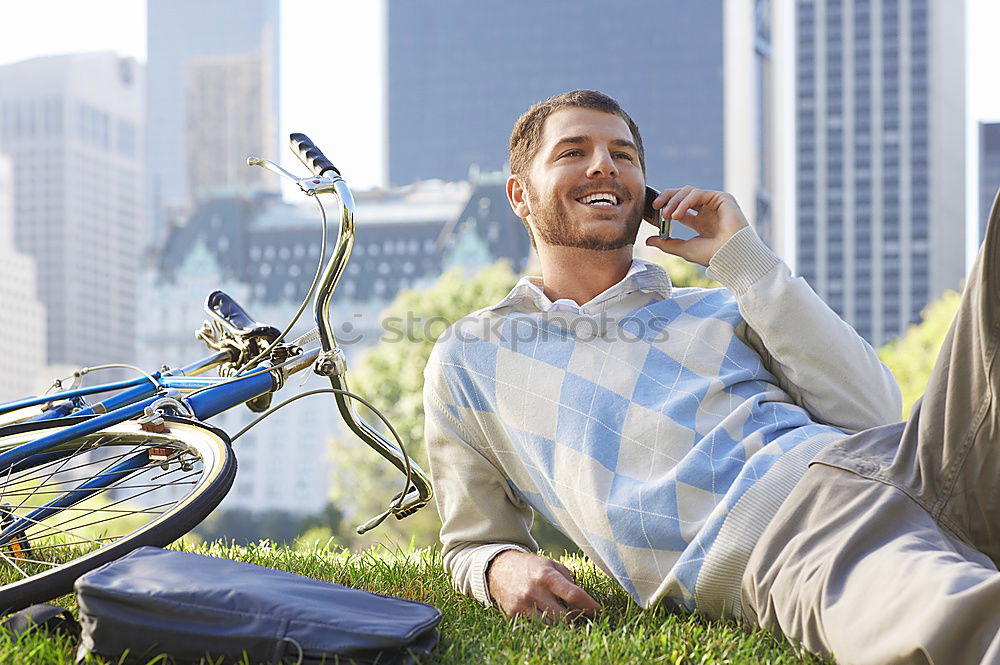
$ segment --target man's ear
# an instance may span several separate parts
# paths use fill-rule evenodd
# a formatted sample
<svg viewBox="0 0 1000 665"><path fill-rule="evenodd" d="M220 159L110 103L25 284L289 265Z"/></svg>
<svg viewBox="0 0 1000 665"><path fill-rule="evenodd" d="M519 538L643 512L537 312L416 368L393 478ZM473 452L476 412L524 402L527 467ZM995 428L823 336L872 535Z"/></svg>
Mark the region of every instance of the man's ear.
<svg viewBox="0 0 1000 665"><path fill-rule="evenodd" d="M511 208L519 218L524 219L531 214L527 191L522 182L520 177L516 175L512 175L508 177L506 185L506 191Z"/></svg>

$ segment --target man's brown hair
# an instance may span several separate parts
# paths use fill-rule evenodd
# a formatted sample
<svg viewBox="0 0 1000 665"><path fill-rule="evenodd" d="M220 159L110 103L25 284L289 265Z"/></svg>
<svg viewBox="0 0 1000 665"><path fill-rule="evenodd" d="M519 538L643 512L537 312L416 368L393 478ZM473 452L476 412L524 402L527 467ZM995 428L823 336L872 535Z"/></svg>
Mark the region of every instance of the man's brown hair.
<svg viewBox="0 0 1000 665"><path fill-rule="evenodd" d="M515 124L509 141L509 159L511 174L526 176L530 163L538 149L545 121L554 111L567 107L579 107L593 109L617 115L625 121L631 133L637 149L640 166L645 174L645 165L643 144L638 126L613 98L595 90L574 90L550 98L534 105L519 118Z"/></svg>

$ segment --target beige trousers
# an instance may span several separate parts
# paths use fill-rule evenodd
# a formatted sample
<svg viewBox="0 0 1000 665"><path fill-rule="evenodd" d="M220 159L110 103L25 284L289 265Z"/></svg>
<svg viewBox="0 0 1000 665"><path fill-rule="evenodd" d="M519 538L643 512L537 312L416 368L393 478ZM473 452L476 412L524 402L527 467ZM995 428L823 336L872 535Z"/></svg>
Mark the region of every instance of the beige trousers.
<svg viewBox="0 0 1000 665"><path fill-rule="evenodd" d="M926 663L957 665L1000 662L1000 420L1000 207L1000 197L994 202L986 238L963 294L961 305L942 348L925 393L907 422L862 432L827 448L819 455L773 519L753 551L742 581L743 614L750 623L782 634L815 653L835 658L839 664Z"/></svg>

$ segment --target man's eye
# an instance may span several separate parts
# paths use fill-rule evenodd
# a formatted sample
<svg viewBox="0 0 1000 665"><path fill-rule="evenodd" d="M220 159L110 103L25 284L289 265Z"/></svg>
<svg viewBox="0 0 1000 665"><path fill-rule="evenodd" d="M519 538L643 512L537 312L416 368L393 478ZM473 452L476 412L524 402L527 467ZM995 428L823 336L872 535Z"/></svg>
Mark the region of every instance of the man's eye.
<svg viewBox="0 0 1000 665"><path fill-rule="evenodd" d="M559 157L562 157L579 156L583 154L581 150L571 150L564 153Z"/></svg>
<svg viewBox="0 0 1000 665"><path fill-rule="evenodd" d="M621 159L625 159L629 161L634 161L634 160L631 154L627 153L617 153L616 157Z"/></svg>

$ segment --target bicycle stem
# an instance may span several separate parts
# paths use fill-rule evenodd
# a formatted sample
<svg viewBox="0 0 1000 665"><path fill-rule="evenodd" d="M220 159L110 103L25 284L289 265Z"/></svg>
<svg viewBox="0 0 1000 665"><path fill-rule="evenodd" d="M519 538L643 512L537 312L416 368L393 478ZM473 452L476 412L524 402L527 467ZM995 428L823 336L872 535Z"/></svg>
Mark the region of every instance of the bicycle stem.
<svg viewBox="0 0 1000 665"><path fill-rule="evenodd" d="M336 354L339 350L329 319L329 311L333 292L346 265L355 238L355 205L353 197L345 181L338 175L332 177L332 188L323 187L323 191L329 191L336 196L341 211L340 228L333 254L322 275L315 300L314 316L323 351ZM397 515L400 519L428 502L432 496L431 484L424 471L411 460L407 463L406 455L395 445L360 418L346 396L336 392L335 398L342 417L352 431L368 445L406 475L418 494L417 498L409 500L403 505L402 500L410 495L409 487L400 498ZM349 391L345 376L341 371L328 375L332 388L344 391Z"/></svg>

